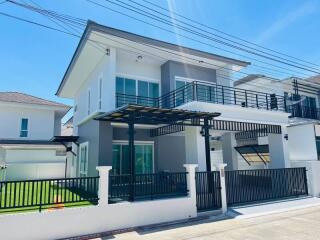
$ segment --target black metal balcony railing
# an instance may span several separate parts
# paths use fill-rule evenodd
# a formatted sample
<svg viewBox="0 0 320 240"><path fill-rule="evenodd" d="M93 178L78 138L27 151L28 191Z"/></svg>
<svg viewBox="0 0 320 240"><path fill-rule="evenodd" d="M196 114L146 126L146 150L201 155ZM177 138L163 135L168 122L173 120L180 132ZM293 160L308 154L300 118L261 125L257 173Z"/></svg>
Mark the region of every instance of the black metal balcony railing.
<svg viewBox="0 0 320 240"><path fill-rule="evenodd" d="M287 112L290 113L291 113L291 117L303 118L314 119L320 119L320 109L316 108L306 107L308 106L294 105L290 105L292 106L287 106Z"/></svg>
<svg viewBox="0 0 320 240"><path fill-rule="evenodd" d="M279 95L248 90L224 86L213 83L204 83L195 81L187 84L184 86L168 93L157 98L154 98L138 96L122 94L117 93L116 98L116 102L117 108L126 104L138 104L147 106L167 108L174 108L189 102L195 101L212 103L230 105L238 105L242 107L284 111L286 105L284 97Z"/></svg>
<svg viewBox="0 0 320 240"><path fill-rule="evenodd" d="M159 98L146 97L140 96L130 95L117 93L116 96L116 107L120 107L127 104L136 104L145 106L156 107L160 107L159 102Z"/></svg>

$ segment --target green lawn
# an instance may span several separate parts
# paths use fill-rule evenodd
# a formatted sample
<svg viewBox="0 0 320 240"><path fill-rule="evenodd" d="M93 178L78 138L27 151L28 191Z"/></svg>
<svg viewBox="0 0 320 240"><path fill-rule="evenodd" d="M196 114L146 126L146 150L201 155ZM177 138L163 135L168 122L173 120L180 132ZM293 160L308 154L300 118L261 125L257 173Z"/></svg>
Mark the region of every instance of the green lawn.
<svg viewBox="0 0 320 240"><path fill-rule="evenodd" d="M50 209L77 206L90 205L94 204L91 200L95 201L96 194L93 194L86 191L84 187L77 186L61 182L57 184L49 180L47 181L34 181L1 183L0 200L0 213L35 211L40 209L40 204L42 209Z"/></svg>

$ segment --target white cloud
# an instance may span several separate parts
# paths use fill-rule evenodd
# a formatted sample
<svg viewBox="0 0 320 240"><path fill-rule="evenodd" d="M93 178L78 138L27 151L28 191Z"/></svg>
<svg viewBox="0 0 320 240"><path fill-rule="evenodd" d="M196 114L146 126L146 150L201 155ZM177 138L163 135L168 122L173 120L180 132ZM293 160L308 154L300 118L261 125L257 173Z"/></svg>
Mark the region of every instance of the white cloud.
<svg viewBox="0 0 320 240"><path fill-rule="evenodd" d="M312 2L308 1L310 2L305 2L301 5L292 11L289 12L281 18L277 20L273 23L263 32L262 32L259 37L258 35L257 42L261 44L261 43L265 42L270 39L278 33L299 19L304 17L312 13L316 10L317 5L316 2Z"/></svg>

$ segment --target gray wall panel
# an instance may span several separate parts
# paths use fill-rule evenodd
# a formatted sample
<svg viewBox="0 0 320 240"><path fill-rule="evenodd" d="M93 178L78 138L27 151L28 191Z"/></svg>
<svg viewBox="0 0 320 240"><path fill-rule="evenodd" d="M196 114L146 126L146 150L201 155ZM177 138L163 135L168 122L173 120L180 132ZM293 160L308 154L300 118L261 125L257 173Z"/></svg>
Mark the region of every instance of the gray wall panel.
<svg viewBox="0 0 320 240"><path fill-rule="evenodd" d="M185 169L182 165L186 163L185 146L185 137L183 136L160 136L162 137L158 137L157 141L158 157L158 170L161 171L179 171L177 172L185 171Z"/></svg>
<svg viewBox="0 0 320 240"><path fill-rule="evenodd" d="M175 83L174 81L176 76L181 77L194 79L203 81L212 82L216 82L216 70L183 63L172 61L168 61L162 65L161 68L161 88L162 94L164 94L175 89Z"/></svg>
<svg viewBox="0 0 320 240"><path fill-rule="evenodd" d="M89 157L88 162L89 162L88 167L88 176L97 176L98 174L96 167L98 165L99 153L99 121L97 121L91 120L79 126L78 129L79 138L78 142L80 143L89 142L88 157ZM78 155L79 157L79 152Z"/></svg>

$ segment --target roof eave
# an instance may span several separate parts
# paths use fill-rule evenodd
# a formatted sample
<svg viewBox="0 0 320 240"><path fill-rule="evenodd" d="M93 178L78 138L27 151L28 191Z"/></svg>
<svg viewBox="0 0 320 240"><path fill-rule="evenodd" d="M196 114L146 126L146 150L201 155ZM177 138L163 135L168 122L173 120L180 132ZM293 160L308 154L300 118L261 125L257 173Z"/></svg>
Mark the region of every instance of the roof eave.
<svg viewBox="0 0 320 240"><path fill-rule="evenodd" d="M168 44L174 46L176 45L174 44L162 41L131 33L126 31L120 30L102 25L88 19L87 24L87 25L83 33L75 51L61 81L57 90L55 94L56 95L61 97L61 93L63 88L76 61L80 54L82 49L84 46L87 39L87 37L90 31L95 30L106 33L108 29L109 30L120 31L123 33L126 33L154 41L165 44ZM245 67L251 64L250 62L243 61L230 58L210 53L190 48L186 47L183 47L179 46L179 47L192 52L194 51L205 54L209 54L216 57L217 59L218 60L228 62L226 63L237 65L241 67Z"/></svg>

